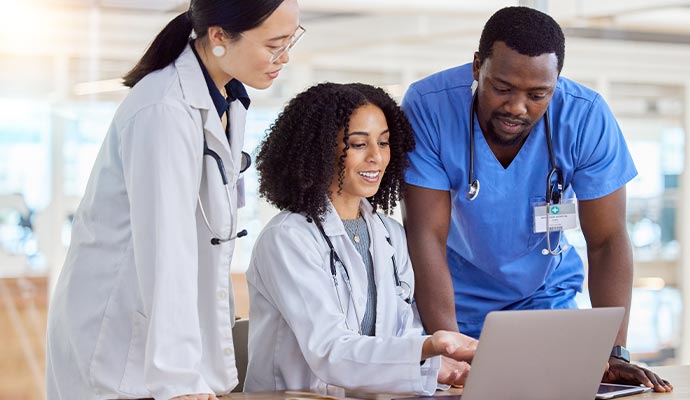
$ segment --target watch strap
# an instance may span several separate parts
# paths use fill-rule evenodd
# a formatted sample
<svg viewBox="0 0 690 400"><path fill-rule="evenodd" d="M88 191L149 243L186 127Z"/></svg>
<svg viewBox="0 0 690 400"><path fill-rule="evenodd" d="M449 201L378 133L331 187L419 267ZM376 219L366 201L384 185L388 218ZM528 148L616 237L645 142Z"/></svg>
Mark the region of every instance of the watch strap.
<svg viewBox="0 0 690 400"><path fill-rule="evenodd" d="M630 354L628 350L624 346L616 345L612 348L610 355L610 356L624 361L628 363L630 362Z"/></svg>

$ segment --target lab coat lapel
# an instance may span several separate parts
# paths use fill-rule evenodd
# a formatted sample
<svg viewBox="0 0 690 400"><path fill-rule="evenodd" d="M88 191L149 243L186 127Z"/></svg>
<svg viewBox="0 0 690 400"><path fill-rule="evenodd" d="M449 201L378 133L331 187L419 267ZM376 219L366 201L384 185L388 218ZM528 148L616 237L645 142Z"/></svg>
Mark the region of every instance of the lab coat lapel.
<svg viewBox="0 0 690 400"><path fill-rule="evenodd" d="M206 110L201 110L204 134L206 138L208 147L216 152L220 156L223 161L230 187L234 187L239 174L239 170L236 166L235 160L237 159L231 152L229 143L225 134L222 124L215 108L212 107ZM239 155L241 148L237 150Z"/></svg>
<svg viewBox="0 0 690 400"><path fill-rule="evenodd" d="M346 277L342 269L345 268L349 275L350 285L353 291L346 290L342 299L342 304L346 311L346 316L349 326L356 329L360 324L365 312L367 296L367 280L366 271L361 257L352 243L337 212L329 201L329 207L324 219L323 225L324 231L331 240L335 250L342 261L343 265L336 264L337 272L337 276L342 285L348 285L345 281Z"/></svg>
<svg viewBox="0 0 690 400"><path fill-rule="evenodd" d="M377 289L376 322L376 336L389 336L394 335L397 318L397 305L392 260L394 249L386 239L390 234L382 221L373 211L373 207L364 199L361 206L362 211L367 223L371 239L370 250L373 258L375 280Z"/></svg>
<svg viewBox="0 0 690 400"><path fill-rule="evenodd" d="M234 159L221 122L208 91L207 85L198 62L189 44L175 62L185 99L191 107L199 109L204 133L209 148L213 149L223 160L229 180L234 183L236 179L235 174ZM243 121L237 121L238 128L244 129L244 119L237 117L232 119ZM244 138L238 138L240 142L238 154L241 149L241 142ZM232 136L244 136L239 133ZM243 130L235 130L235 132L243 132Z"/></svg>
<svg viewBox="0 0 690 400"><path fill-rule="evenodd" d="M208 147L220 156L227 176L231 196L235 196L235 189L238 173L234 165L228 142L219 117L209 93L200 65L189 44L175 62L175 65L185 100L193 110L198 110L199 114L192 115L199 127L199 140L206 139ZM209 221L213 221L213 225L219 234L224 237L229 236L232 224L232 219L236 217L236 199L233 205L229 205L221 177L216 163L212 157L207 156L203 158L204 167L199 196L205 208L206 215ZM227 253L223 257L229 260L231 256L232 246L222 246L218 248ZM199 232L207 232L205 228Z"/></svg>
<svg viewBox="0 0 690 400"><path fill-rule="evenodd" d="M230 135L230 149L231 157L234 163L233 171L237 171L237 176L241 168L241 153L244 143L244 136L247 111L239 100L235 100L230 105L229 113Z"/></svg>
<svg viewBox="0 0 690 400"><path fill-rule="evenodd" d="M202 70L189 44L187 45L181 54L174 63L178 74L185 101L192 107L198 109L208 110L213 108L213 104L208 91L206 83L204 79Z"/></svg>

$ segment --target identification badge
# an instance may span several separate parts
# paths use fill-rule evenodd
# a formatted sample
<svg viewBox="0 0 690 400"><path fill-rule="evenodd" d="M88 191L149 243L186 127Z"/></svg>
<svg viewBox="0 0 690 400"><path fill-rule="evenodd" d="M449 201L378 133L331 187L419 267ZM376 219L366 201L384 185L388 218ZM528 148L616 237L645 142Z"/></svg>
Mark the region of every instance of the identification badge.
<svg viewBox="0 0 690 400"><path fill-rule="evenodd" d="M577 203L575 199L569 199L557 204L552 204L548 206L544 203L538 204L534 206L534 224L533 228L535 233L541 233L546 232L548 218L549 231L560 231L574 229L578 227L579 221L577 210Z"/></svg>
<svg viewBox="0 0 690 400"><path fill-rule="evenodd" d="M242 176L238 179L237 184L237 207L238 209L243 208L246 204L245 196L245 192L244 177Z"/></svg>

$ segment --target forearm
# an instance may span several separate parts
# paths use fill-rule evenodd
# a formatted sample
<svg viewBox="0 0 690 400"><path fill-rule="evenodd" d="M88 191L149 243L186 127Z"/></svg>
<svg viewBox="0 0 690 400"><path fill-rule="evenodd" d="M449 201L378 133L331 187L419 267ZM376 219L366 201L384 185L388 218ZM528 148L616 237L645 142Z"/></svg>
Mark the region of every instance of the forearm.
<svg viewBox="0 0 690 400"><path fill-rule="evenodd" d="M446 244L450 227L451 207L450 193L446 191L431 190L407 184L407 191L403 207L403 215L407 236L409 252L415 275L415 299L422 323L427 333L431 334L437 330L458 331L455 313L455 302L453 285L446 257Z"/></svg>
<svg viewBox="0 0 690 400"><path fill-rule="evenodd" d="M446 257L446 245L447 231L443 229L434 229L428 223L425 227L417 222L417 229L408 228L408 247L415 277L415 301L423 326L429 335L439 330L458 331L455 309L454 289Z"/></svg>
<svg viewBox="0 0 690 400"><path fill-rule="evenodd" d="M595 249L588 247L589 273L588 282L591 302L593 307L621 306L626 309L625 315L614 344L626 345L633 276L633 265L631 244L626 236Z"/></svg>
<svg viewBox="0 0 690 400"><path fill-rule="evenodd" d="M446 261L434 261L431 254L420 254L418 258L422 260L429 260L415 270L415 300L425 331L430 334L439 330L458 331L455 309L454 289ZM445 248L435 250L445 252Z"/></svg>

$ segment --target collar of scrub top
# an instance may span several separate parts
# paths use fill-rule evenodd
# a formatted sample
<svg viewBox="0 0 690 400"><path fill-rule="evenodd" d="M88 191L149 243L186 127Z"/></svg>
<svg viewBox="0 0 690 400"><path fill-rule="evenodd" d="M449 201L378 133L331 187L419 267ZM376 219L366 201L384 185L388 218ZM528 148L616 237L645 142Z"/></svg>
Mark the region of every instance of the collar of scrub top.
<svg viewBox="0 0 690 400"><path fill-rule="evenodd" d="M196 57L201 69L209 91L209 93L216 109L220 117L226 112L230 104L235 100L239 100L246 110L248 109L251 101L243 84L236 79L232 79L225 87L227 94L227 98L222 95L213 81L195 48L193 40L190 44L190 46Z"/></svg>

